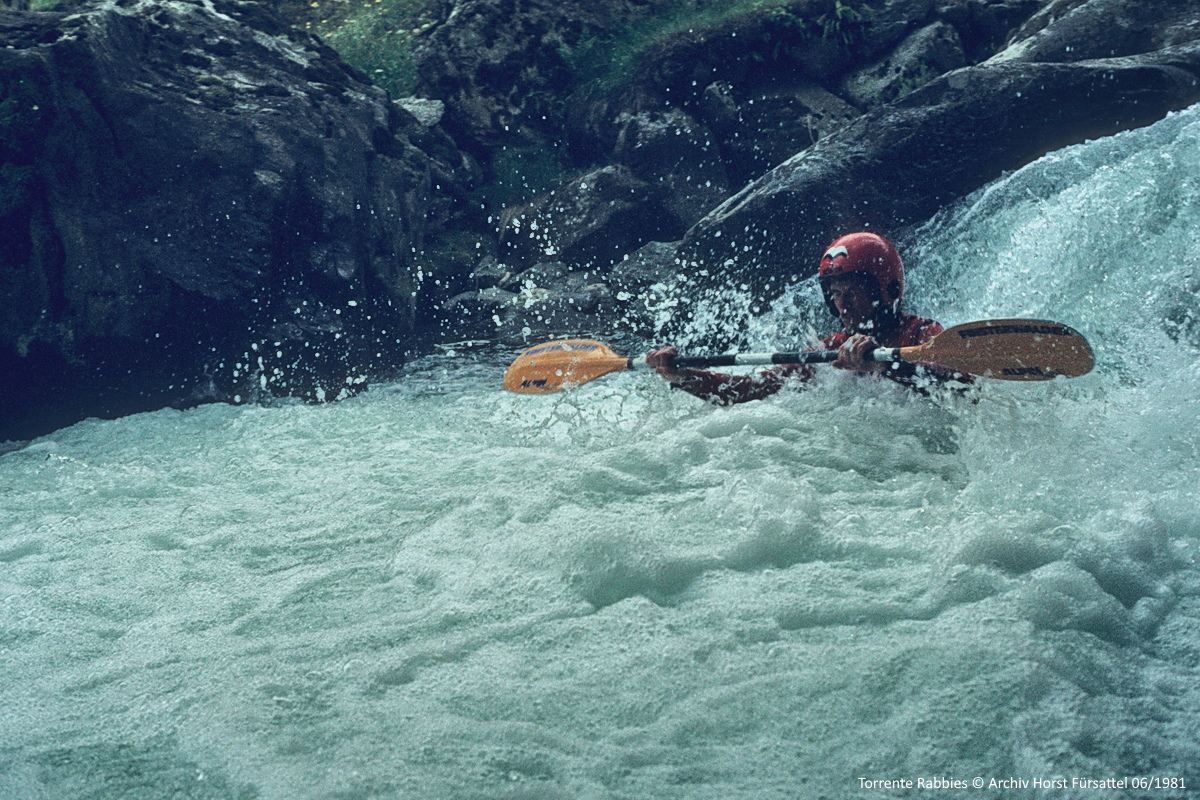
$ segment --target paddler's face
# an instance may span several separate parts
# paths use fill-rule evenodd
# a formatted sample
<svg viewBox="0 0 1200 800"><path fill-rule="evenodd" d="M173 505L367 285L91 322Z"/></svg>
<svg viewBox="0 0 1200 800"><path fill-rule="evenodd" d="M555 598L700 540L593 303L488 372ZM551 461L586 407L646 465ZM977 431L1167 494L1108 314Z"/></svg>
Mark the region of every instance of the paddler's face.
<svg viewBox="0 0 1200 800"><path fill-rule="evenodd" d="M829 297L837 312L840 320L847 332L862 333L871 333L878 310L878 303L875 292L870 291L869 286L859 279L848 278L833 281L829 287Z"/></svg>

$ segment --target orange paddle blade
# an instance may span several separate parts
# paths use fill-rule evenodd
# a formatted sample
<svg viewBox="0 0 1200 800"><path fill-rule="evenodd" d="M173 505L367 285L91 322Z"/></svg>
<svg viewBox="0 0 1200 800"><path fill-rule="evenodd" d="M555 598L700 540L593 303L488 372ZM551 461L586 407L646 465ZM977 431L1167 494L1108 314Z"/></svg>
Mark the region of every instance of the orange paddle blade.
<svg viewBox="0 0 1200 800"><path fill-rule="evenodd" d="M1076 377L1088 372L1094 367L1094 357L1086 340L1078 331L1056 322L1024 319L1001 319L967 323L949 328L920 346L900 348L899 355L905 361L934 364L961 372L1007 380L1033 381L1048 380L1059 376Z"/></svg>
<svg viewBox="0 0 1200 800"><path fill-rule="evenodd" d="M596 341L577 339L569 339L544 343L530 348L521 353L505 372L504 389L520 393L550 393L581 384L610 373L630 368L630 359L619 356L606 346Z"/></svg>

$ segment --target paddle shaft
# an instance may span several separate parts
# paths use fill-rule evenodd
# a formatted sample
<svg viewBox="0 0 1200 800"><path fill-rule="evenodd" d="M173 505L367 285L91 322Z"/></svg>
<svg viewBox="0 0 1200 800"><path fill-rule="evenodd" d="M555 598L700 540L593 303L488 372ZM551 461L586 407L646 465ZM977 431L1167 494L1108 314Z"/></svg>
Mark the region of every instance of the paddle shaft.
<svg viewBox="0 0 1200 800"><path fill-rule="evenodd" d="M834 361L838 355L838 350L815 350L799 352L726 354L710 356L677 356L672 363L675 368L704 368L715 367L792 364L824 363ZM865 353L865 361L900 361L899 348L880 348ZM644 355L630 359L629 369L639 369L648 367Z"/></svg>

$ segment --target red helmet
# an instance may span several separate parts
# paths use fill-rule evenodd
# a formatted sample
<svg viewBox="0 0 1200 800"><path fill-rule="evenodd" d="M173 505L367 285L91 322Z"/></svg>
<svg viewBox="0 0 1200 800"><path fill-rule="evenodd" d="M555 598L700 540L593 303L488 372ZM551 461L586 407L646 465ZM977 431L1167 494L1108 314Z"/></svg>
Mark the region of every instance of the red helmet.
<svg viewBox="0 0 1200 800"><path fill-rule="evenodd" d="M904 290L904 268L900 257L894 245L883 237L873 233L859 232L840 237L829 246L820 261L819 274L821 285L831 309L838 316L828 296L828 287L835 278L848 275L861 275L870 277L877 283L882 308L897 313Z"/></svg>

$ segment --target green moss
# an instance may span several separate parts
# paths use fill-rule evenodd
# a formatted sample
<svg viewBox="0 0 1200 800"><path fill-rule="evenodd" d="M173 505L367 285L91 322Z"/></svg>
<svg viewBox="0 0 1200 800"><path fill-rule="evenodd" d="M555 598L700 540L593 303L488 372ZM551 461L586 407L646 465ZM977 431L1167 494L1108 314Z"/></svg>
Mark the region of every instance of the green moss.
<svg viewBox="0 0 1200 800"><path fill-rule="evenodd" d="M868 14L860 3L856 6L849 3L844 3L840 0L834 0L832 7L817 16L816 22L821 28L821 34L823 38L840 40L847 45L853 44L861 35L868 23Z"/></svg>
<svg viewBox="0 0 1200 800"><path fill-rule="evenodd" d="M915 91L942 74L927 64L922 63L916 71L910 74L906 74L900 83L898 88L897 97L903 97Z"/></svg>
<svg viewBox="0 0 1200 800"><path fill-rule="evenodd" d="M438 4L435 0L352 0L348 4L321 0L309 6L314 15L305 25L339 53L348 63L364 72L395 97L403 97L412 93L418 79L412 53L416 37L433 25Z"/></svg>
<svg viewBox="0 0 1200 800"><path fill-rule="evenodd" d="M653 16L631 22L626 28L559 44L575 79L573 83L587 95L607 92L629 77L646 56L668 45L674 38L722 35L742 25L760 24L777 33L789 33L797 37L835 39L849 45L862 35L870 19L865 0L727 0L697 7L695 0L679 0ZM441 0L314 0L305 6L276 0L277 8L295 22L320 36L352 65L360 69L398 98L412 93L418 80L412 52L417 37L434 25L443 11Z"/></svg>
<svg viewBox="0 0 1200 800"><path fill-rule="evenodd" d="M662 13L607 35L588 38L564 53L585 95L604 94L616 88L640 71L640 67L654 55L691 41L736 36L739 30L758 28L767 39L775 38L766 50L755 53L756 60L767 60L779 57L783 39L835 39L848 46L861 37L869 22L870 12L862 0L733 0L695 9L694 3L681 1Z"/></svg>

